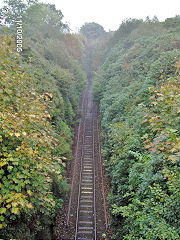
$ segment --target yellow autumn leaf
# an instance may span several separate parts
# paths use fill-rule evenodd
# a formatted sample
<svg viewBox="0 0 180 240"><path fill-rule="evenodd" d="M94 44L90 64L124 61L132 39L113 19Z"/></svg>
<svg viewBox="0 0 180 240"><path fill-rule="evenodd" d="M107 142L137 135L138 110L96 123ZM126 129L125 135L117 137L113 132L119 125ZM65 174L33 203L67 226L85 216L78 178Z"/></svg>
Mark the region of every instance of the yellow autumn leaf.
<svg viewBox="0 0 180 240"><path fill-rule="evenodd" d="M151 102L151 104L156 106L158 103L156 102Z"/></svg>
<svg viewBox="0 0 180 240"><path fill-rule="evenodd" d="M3 227L2 223L1 225L0 223L0 229L4 228Z"/></svg>
<svg viewBox="0 0 180 240"><path fill-rule="evenodd" d="M6 162L4 161L5 162L0 162L0 167L4 166L5 164L6 166Z"/></svg>
<svg viewBox="0 0 180 240"><path fill-rule="evenodd" d="M58 175L58 179L61 180L62 179L62 175Z"/></svg>
<svg viewBox="0 0 180 240"><path fill-rule="evenodd" d="M141 122L142 124L148 122L148 120L146 119Z"/></svg>
<svg viewBox="0 0 180 240"><path fill-rule="evenodd" d="M22 132L22 133L25 137L27 134L26 132Z"/></svg>
<svg viewBox="0 0 180 240"><path fill-rule="evenodd" d="M27 190L27 192L31 197L32 194L31 190Z"/></svg>
<svg viewBox="0 0 180 240"><path fill-rule="evenodd" d="M32 209L33 207L31 203L27 203L29 204L26 204L27 208L28 208Z"/></svg>
<svg viewBox="0 0 180 240"><path fill-rule="evenodd" d="M19 208L12 208L11 211L12 213L17 214L18 214L19 210Z"/></svg>
<svg viewBox="0 0 180 240"><path fill-rule="evenodd" d="M18 203L16 202L12 202L12 207L16 208L14 207L18 206Z"/></svg>
<svg viewBox="0 0 180 240"><path fill-rule="evenodd" d="M6 208L0 208L0 214L4 214L6 212Z"/></svg>
<svg viewBox="0 0 180 240"><path fill-rule="evenodd" d="M63 162L62 164L65 168L66 167L66 163Z"/></svg>
<svg viewBox="0 0 180 240"><path fill-rule="evenodd" d="M18 137L20 136L20 133L15 133L15 136Z"/></svg>

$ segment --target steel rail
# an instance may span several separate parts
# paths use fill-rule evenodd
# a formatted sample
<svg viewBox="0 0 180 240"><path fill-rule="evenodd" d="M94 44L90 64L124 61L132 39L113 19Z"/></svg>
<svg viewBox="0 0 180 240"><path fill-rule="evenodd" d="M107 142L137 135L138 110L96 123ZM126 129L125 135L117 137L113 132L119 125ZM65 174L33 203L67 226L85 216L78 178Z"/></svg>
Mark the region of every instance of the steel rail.
<svg viewBox="0 0 180 240"><path fill-rule="evenodd" d="M100 164L101 172L102 186L103 200L104 210L105 218L106 232L108 229L108 222L107 209L106 205L105 190L104 191L105 187L103 175L103 165L102 160L101 147L100 132L99 126L99 122L97 120L97 132L98 138L99 152L99 156ZM98 110L97 112L97 118L98 116Z"/></svg>
<svg viewBox="0 0 180 240"><path fill-rule="evenodd" d="M77 162L80 163L80 169L78 182L79 182L77 202L76 215L75 231L74 240L78 240L79 229L82 225L80 212L81 206L81 188L83 185L83 160L86 153L85 146L86 128L90 133L92 138L92 142L87 143L92 147L91 159L92 163L92 194L93 192L92 200L93 198L92 205L92 228L93 240L97 240L96 206L96 168L98 163L96 161L96 150L97 152L97 156L99 160L98 161L100 165L100 174L102 181L101 185L102 187L104 213L106 232L108 229L108 220L106 204L105 190L105 186L103 176L104 176L103 171L103 166L101 152L101 145L100 134L99 123L96 119L98 116L98 110L92 98L91 92L89 91L90 85L90 81L84 90L83 94L81 106L82 114L81 120L78 127L77 137L77 141L75 149L75 154L73 170L71 185L71 189L68 208L67 218L66 224L69 225L70 218L70 214L72 203L72 198L74 187L76 172L77 166ZM91 110L91 114L87 111L86 113L86 109ZM80 157L78 161L78 155L80 152ZM88 118L88 113L89 115L90 118ZM86 115L87 112L87 117ZM97 130L97 135L96 133ZM97 144L96 142L97 139Z"/></svg>
<svg viewBox="0 0 180 240"><path fill-rule="evenodd" d="M76 222L75 238L75 240L77 239L78 231L79 214L80 203L81 189L82 174L83 164L83 160L82 162L84 155L83 147L82 147L81 152L80 168L80 176L79 181L78 196L78 203L77 207ZM84 141L85 125L85 118L83 124L82 140L82 146L83 146L84 145ZM84 119L84 116L83 117Z"/></svg>
<svg viewBox="0 0 180 240"><path fill-rule="evenodd" d="M97 236L96 223L96 168L95 153L95 141L94 136L95 138L94 129L94 103L92 103L93 105L93 109L92 107L93 115L92 114L93 122L92 120L93 127L92 125L93 129L93 159L94 165L93 163L94 169L94 240L96 240Z"/></svg>
<svg viewBox="0 0 180 240"><path fill-rule="evenodd" d="M80 135L80 131L82 120L81 118L81 120L78 127L78 133L76 146L75 153L74 165L73 170L71 185L71 189L70 196L69 200L68 209L66 220L66 225L68 226L69 224L70 214L72 199L72 195L74 187L74 181L76 169L78 156L79 143ZM83 110L85 98L85 93L87 90L87 86L83 94L83 97L81 107L82 111Z"/></svg>
<svg viewBox="0 0 180 240"><path fill-rule="evenodd" d="M92 132L92 155L93 173L93 208L94 224L93 231L94 233L93 240L96 240L97 238L96 219L96 172L95 153L95 141L94 136L95 138L94 132L95 128L94 123L94 107L92 102L91 101L92 117L91 115L92 120L91 124ZM81 155L80 172L79 186L78 193L78 201L76 219L76 225L75 236L75 240L79 239L78 238L78 232L79 218L80 202L81 194L82 178L83 164L84 150L83 145L84 147L85 129L86 121L85 116L85 112L83 112L83 116L84 120L82 136L82 151Z"/></svg>

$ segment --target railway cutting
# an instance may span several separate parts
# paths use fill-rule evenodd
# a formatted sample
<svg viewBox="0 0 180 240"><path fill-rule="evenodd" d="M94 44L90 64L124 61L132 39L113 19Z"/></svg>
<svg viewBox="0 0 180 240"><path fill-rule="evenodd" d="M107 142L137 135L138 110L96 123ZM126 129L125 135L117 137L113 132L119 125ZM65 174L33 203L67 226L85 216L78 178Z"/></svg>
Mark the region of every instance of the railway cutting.
<svg viewBox="0 0 180 240"><path fill-rule="evenodd" d="M71 191L66 211L67 213L65 224L61 233L61 240L69 239L80 240L101 240L106 235L107 231L108 225L105 195L103 170L101 156L101 151L99 133L98 112L96 104L94 103L91 91L91 82L90 80L87 86L83 93L81 108L82 112L82 116L79 125L76 138L76 146L74 152L74 159L71 171Z"/></svg>

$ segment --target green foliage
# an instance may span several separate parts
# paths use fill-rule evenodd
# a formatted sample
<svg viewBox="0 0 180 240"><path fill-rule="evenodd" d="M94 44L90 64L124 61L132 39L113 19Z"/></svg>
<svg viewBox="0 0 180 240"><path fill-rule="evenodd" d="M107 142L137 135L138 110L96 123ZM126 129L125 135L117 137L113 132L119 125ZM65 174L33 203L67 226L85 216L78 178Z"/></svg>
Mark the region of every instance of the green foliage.
<svg viewBox="0 0 180 240"><path fill-rule="evenodd" d="M0 233L0 237L6 240L13 239L53 239L53 228L55 224L55 215L61 210L64 200L67 196L69 189L64 177L66 165L72 156L71 149L73 133L73 129L79 114L78 106L81 92L84 87L86 80L85 75L79 63L84 47L80 39L73 35L66 33L68 29L67 25L62 23L63 16L61 11L56 9L54 5L48 4L37 4L29 6L26 5L23 11L23 51L20 55L14 52L15 46L13 37L2 35L0 48L1 52L1 60L0 75L1 79L0 88L0 173L0 186L1 190L0 201L0 226L2 229ZM8 32L13 32L15 27L11 21L11 26L7 28ZM68 36L76 45L74 48L68 40ZM11 7L10 1L8 6Z"/></svg>
<svg viewBox="0 0 180 240"><path fill-rule="evenodd" d="M80 32L81 33L88 39L96 39L103 36L104 34L105 36L105 31L103 27L100 25L94 22L90 23L86 23L81 27Z"/></svg>
<svg viewBox="0 0 180 240"><path fill-rule="evenodd" d="M20 17L23 17L26 10L29 7L33 4L37 2L39 0L25 0L27 1L19 0L20 1L12 0L4 0L4 5L0 10L0 15L2 19L3 19L6 24L14 24L16 20Z"/></svg>
<svg viewBox="0 0 180 240"><path fill-rule="evenodd" d="M112 38L111 37L110 41L112 45L116 44L121 38L121 40L125 38L134 30L141 24L143 23L143 20L131 19L132 18L128 19L122 22L118 30L114 32L114 34Z"/></svg>
<svg viewBox="0 0 180 240"><path fill-rule="evenodd" d="M93 23L86 23L81 27L80 32L83 35L81 35L85 40L85 51L82 61L83 68L87 74L88 77L92 79L93 71L98 68L99 64L100 64L102 59L101 60L100 54L96 54L99 53L100 53L101 47L105 46L101 43L105 42L107 34L102 26L96 23L92 22ZM100 63L99 61L100 58Z"/></svg>
<svg viewBox="0 0 180 240"><path fill-rule="evenodd" d="M102 151L107 171L107 174L111 182L111 190L108 197L109 201L109 212L111 215L111 228L113 232L113 239L145 239L149 240L170 239L179 239L180 230L178 217L180 196L179 189L180 182L179 169L179 103L179 69L180 47L179 42L180 38L179 31L179 18L167 19L164 23L149 19L144 22L142 20L130 19L123 23L110 39L107 45L104 56L104 62L94 77L93 89L96 101L100 103L103 146Z"/></svg>
<svg viewBox="0 0 180 240"><path fill-rule="evenodd" d="M69 51L71 43L66 40L70 37L70 33L64 34L65 26L61 24L62 14L60 10L56 10L54 5L35 4L35 6L31 6L27 11L25 17L27 16L25 25L24 26L24 49L21 61L25 70L30 74L37 90L40 93L44 93L52 102L51 107L48 109L52 116L51 122L56 129L57 137L60 141L59 146L55 151L69 158L71 157L71 149L70 149L72 134L72 128L75 124L76 116L79 112L78 110L80 94L85 84L85 75L82 71L78 62L73 55ZM44 22L36 22L36 24L32 24L31 20L34 21L34 16L39 17L42 11L43 16L42 18ZM76 45L76 50L82 53L82 44L77 38L75 39ZM59 23L53 25L49 20L55 16L59 16ZM33 8L40 9L37 11L33 11ZM71 39L74 40L75 36L72 35ZM44 21L47 17L48 21Z"/></svg>
<svg viewBox="0 0 180 240"><path fill-rule="evenodd" d="M25 14L24 15L24 19L26 23L34 25L36 24L41 25L43 24L50 25L53 27L60 29L62 31L68 31L69 29L67 25L62 22L63 17L64 17L61 11L56 9L55 5L51 4L36 3L38 4L34 4L28 8L27 9Z"/></svg>
<svg viewBox="0 0 180 240"><path fill-rule="evenodd" d="M1 214L1 228L7 225L13 216L19 215L22 210L28 212L28 209L37 208L41 211L45 208L49 211L54 207L54 202L50 187L52 180L51 174L53 173L61 177L60 167L61 159L52 158L53 151L59 141L53 137L53 131L48 119L52 118L47 111L48 103L44 101L43 96L37 94L32 87L31 80L26 73L23 73L22 69L17 65L13 58L17 57L13 51L12 47L8 45L9 40L5 38L1 38L1 63L2 61L1 74L0 100L1 104L0 115L1 132L0 139L1 151L0 155L1 159L0 164L1 191L0 202L1 206L0 210Z"/></svg>

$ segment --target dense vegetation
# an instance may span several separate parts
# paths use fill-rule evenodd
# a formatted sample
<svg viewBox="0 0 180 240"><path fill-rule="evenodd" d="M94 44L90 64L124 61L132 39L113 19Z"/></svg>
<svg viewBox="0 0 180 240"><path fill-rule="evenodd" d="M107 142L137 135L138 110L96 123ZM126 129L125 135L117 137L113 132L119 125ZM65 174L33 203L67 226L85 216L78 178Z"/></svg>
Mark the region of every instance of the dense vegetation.
<svg viewBox="0 0 180 240"><path fill-rule="evenodd" d="M147 18L146 21L134 19L129 19L121 24L119 28L105 45L106 49L101 57L102 64L94 78L94 94L97 101L100 105L103 145L103 153L104 161L110 181L111 190L108 197L109 211L111 218L111 228L113 232L113 239L145 239L149 240L170 239L179 239L180 230L179 211L180 211L179 164L179 121L180 67L179 61L180 57L180 18L176 17L161 23L155 18L151 20Z"/></svg>
<svg viewBox="0 0 180 240"><path fill-rule="evenodd" d="M69 188L64 177L66 165L72 157L71 148L74 127L80 115L79 108L80 94L86 82L85 71L90 78L93 74L93 91L100 108L102 136L103 143L102 152L111 190L108 197L109 213L111 217L111 229L113 233L113 239L141 239L151 240L170 239L174 240L179 239L180 229L179 213L180 209L179 174L179 122L180 44L180 20L178 16L161 23L157 18L143 20L129 19L123 22L117 31L106 33L101 25L94 23L85 23L82 27L79 34L70 34L68 25L63 23L63 13L53 5L39 3L35 0L20 1L6 0L5 6L0 9L2 24L0 31L0 142L0 238L5 240L14 239L54 239L55 216L61 209ZM17 19L22 19L23 43L23 51L18 53L16 48L17 44Z"/></svg>
<svg viewBox="0 0 180 240"><path fill-rule="evenodd" d="M79 108L80 95L86 81L85 75L81 68L80 61L84 50L83 39L81 40L79 36L69 33L69 27L62 22L63 16L61 11L56 9L54 5L37 3L37 1L6 1L6 6L1 9L1 14L4 26L1 28L0 55L1 64L0 69L0 179L0 238L7 239L53 239L53 228L55 225L55 217L62 207L64 197L66 196L69 188L64 177L66 165L71 158L71 148L73 133L73 129L80 113ZM19 13L22 17L23 43L23 49L22 53L17 53L16 46L17 25L16 20Z"/></svg>
<svg viewBox="0 0 180 240"><path fill-rule="evenodd" d="M84 36L85 40L85 52L82 59L84 72L85 71L88 75L88 76L92 76L93 72L93 71L97 69L101 61L101 55L102 49L100 48L105 46L104 45L109 37L109 36L105 31L103 27L96 23L92 22L93 23L86 23L81 27L80 32L81 35Z"/></svg>

